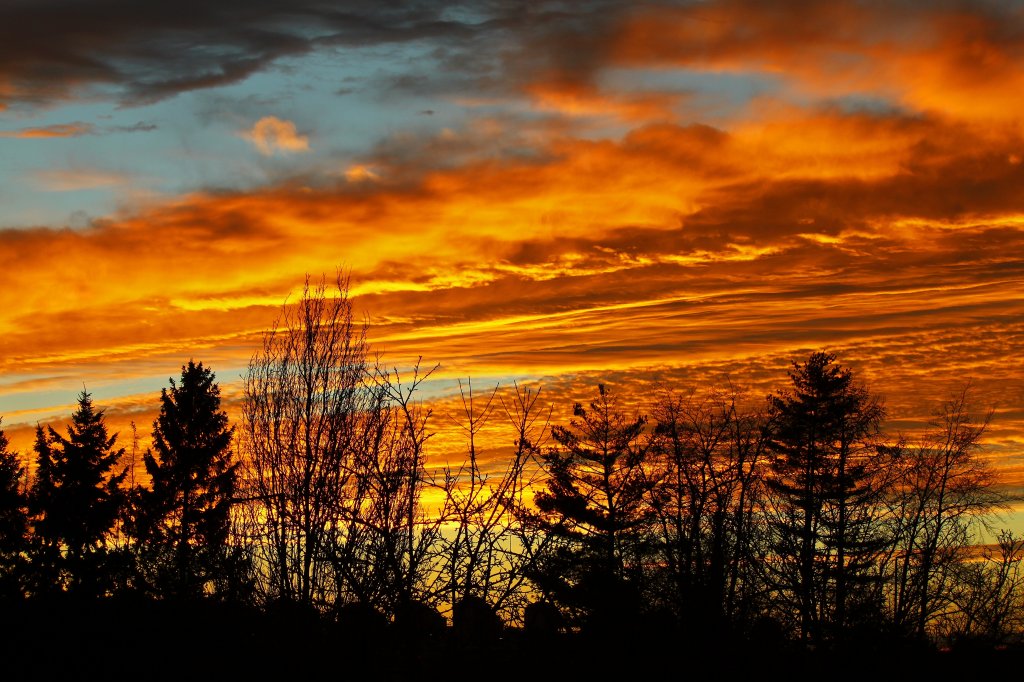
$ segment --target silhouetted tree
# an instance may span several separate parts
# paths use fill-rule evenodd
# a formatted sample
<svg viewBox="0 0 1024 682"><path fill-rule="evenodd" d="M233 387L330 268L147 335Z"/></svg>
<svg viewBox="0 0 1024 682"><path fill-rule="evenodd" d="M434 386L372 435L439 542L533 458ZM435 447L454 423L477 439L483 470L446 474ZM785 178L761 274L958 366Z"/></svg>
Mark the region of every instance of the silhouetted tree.
<svg viewBox="0 0 1024 682"><path fill-rule="evenodd" d="M424 490L434 484L426 465L425 447L431 411L420 404L417 390L433 371L422 372L418 362L403 384L402 373L367 362L366 324L355 323L346 277L339 275L330 296L325 282L311 289L308 279L298 304L286 307L272 329L264 335L263 348L252 357L245 379L242 434L247 463L244 498L250 502L236 536L251 554L265 599L291 601L325 610L353 603L366 605L392 617L399 605L419 600L432 604L439 596L426 577L436 554L441 521L427 516L419 501Z"/></svg>
<svg viewBox="0 0 1024 682"><path fill-rule="evenodd" d="M538 392L523 390L516 384L514 397L500 396L500 402L516 433L514 450L498 474L487 474L482 467L476 438L486 425L495 407L497 388L489 394L482 408L475 399L471 381L464 385L459 381L463 415L451 419L465 432L468 452L458 467L446 466L444 470L446 498L440 512L449 530L442 540L443 561L439 579L448 586L447 602L454 606L460 603L477 604L473 599L481 600L505 614L509 621L517 620L530 592L525 568L537 546L537 538L527 540L517 519L517 511L524 503L523 494L531 486L536 467L526 471L538 449L535 440L543 437L547 425L536 426L539 413L534 413ZM469 608L479 611L478 604Z"/></svg>
<svg viewBox="0 0 1024 682"><path fill-rule="evenodd" d="M431 434L428 425L432 413L419 402L417 395L420 386L437 367L422 373L418 361L404 383L398 370L385 371L377 364L363 387L370 399L362 411L358 445L353 452L339 516L330 538L328 552L338 588L337 600L366 604L396 619L400 611L421 606L436 613L435 604L443 598L444 588L437 579L442 517L428 512L420 503L424 490L437 487L426 465L425 445Z"/></svg>
<svg viewBox="0 0 1024 682"><path fill-rule="evenodd" d="M330 555L333 534L339 531L358 443L360 415L368 409L363 382L367 371L366 326L356 323L348 293L348 280L339 274L331 296L324 281L312 288L308 276L300 299L294 306L286 305L272 329L264 334L262 348L251 358L244 382L242 441L246 456L245 497L251 502L244 540L262 577L261 586L266 598L321 606L334 600L336 593Z"/></svg>
<svg viewBox="0 0 1024 682"><path fill-rule="evenodd" d="M738 409L736 392L711 391L703 395L694 391L686 394L666 393L659 395L652 409L656 423L653 461L658 467L657 483L651 501L658 522L657 545L667 585L659 596L670 609L704 631L725 620L743 621L756 615L757 603L763 600L763 587L758 579L765 551L758 511L762 508L767 417L759 411Z"/></svg>
<svg viewBox="0 0 1024 682"><path fill-rule="evenodd" d="M616 619L639 609L645 556L642 540L645 528L652 518L647 496L652 486L644 468L646 452L641 436L646 420L643 416L628 417L617 408L616 400L603 385L598 385L598 396L586 408L577 402L569 426L552 426L552 438L559 445L544 456L544 467L548 476L546 487L535 495L540 529L555 537L553 548L532 569L540 590L573 609L583 610L591 626L601 629L611 627Z"/></svg>
<svg viewBox="0 0 1024 682"><path fill-rule="evenodd" d="M954 594L965 574L960 565L971 560L971 546L976 540L975 530L984 523L986 516L1004 507L1010 499L997 488L997 474L980 454L982 437L988 426L990 415L978 421L971 416L968 407L968 386L943 403L934 415L929 430L916 445L898 444L892 448L898 479L891 496L893 545L884 567L888 579L886 587L888 606L893 623L902 631L924 637L933 619L948 612L956 600Z"/></svg>
<svg viewBox="0 0 1024 682"><path fill-rule="evenodd" d="M1024 632L1024 539L1007 530L1003 530L997 533L995 545L981 548L980 556L953 564L955 579L951 581L944 607L932 615L936 633L946 640L953 643L968 641L991 646L1019 643Z"/></svg>
<svg viewBox="0 0 1024 682"><path fill-rule="evenodd" d="M403 382L397 369L387 372L375 371L377 385L383 389L398 425L397 437L389 440L386 448L375 448L371 450L378 462L388 462L390 474L379 477L377 467L361 468L361 479L391 486L389 505L379 505L376 515L356 518L373 528L380 519L391 518L378 528L375 541L376 555L384 560L376 568L389 571L391 583L386 591L398 597L398 606L421 602L432 607L440 596L441 585L428 584L431 564L437 560L442 519L430 516L420 502L425 489L437 486L427 467L426 444L432 433L427 429L433 410L423 406L418 397L420 387L440 365L435 366L425 372L420 371L420 357L413 368L411 380Z"/></svg>
<svg viewBox="0 0 1024 682"><path fill-rule="evenodd" d="M338 605L333 614L338 624L341 636L345 643L356 651L366 652L366 648L384 640L390 623L385 615L375 608L364 603L352 602Z"/></svg>
<svg viewBox="0 0 1024 682"><path fill-rule="evenodd" d="M107 542L122 510L126 495L120 486L128 471L113 472L124 451L115 447L116 434L108 435L103 412L94 408L90 394L83 390L65 437L49 427L45 433L41 427L37 429L36 445L37 469L30 495L30 508L34 541L34 568L42 583L39 588L55 587L86 594L103 594L111 589L113 573L110 569Z"/></svg>
<svg viewBox="0 0 1024 682"><path fill-rule="evenodd" d="M850 606L860 597L865 583L871 580L877 557L886 543L880 518L881 491L875 478L878 451L876 437L884 411L879 401L855 382L851 371L838 365L832 353L816 352L790 372L792 388L768 397L775 416L768 447L773 457L768 485L771 492L768 508L772 528L775 559L766 563L774 575L782 599L798 617L801 639L819 641L830 634L829 628L847 626Z"/></svg>
<svg viewBox="0 0 1024 682"><path fill-rule="evenodd" d="M447 625L445 618L433 607L422 602L414 600L410 600L400 603L395 609L393 625L399 637L404 645L425 645L436 641L442 637L446 631Z"/></svg>
<svg viewBox="0 0 1024 682"><path fill-rule="evenodd" d="M182 369L180 383L161 390L161 408L153 428L153 450L145 453L143 460L152 482L151 488L140 491L136 517L137 553L150 586L160 595L193 598L217 590L217 583L229 580L236 569L228 541L230 508L236 487L237 467L231 449L233 429L228 426L228 417L220 406L220 393L213 371L191 360Z"/></svg>
<svg viewBox="0 0 1024 682"><path fill-rule="evenodd" d="M508 524L504 531L509 540L504 549L509 578L505 583L509 598L496 600L500 609L503 605L507 623L517 622L525 619L525 608L536 599L536 590L531 578L540 557L548 553L549 543L555 538L550 533L537 533L532 499L534 492L540 488L544 473L541 460L550 431L550 422L553 406L538 405L541 389L523 389L516 383L513 394L508 400L502 399L502 408L515 434L513 454L503 479L508 485L500 494L500 502L506 514L505 520ZM557 609L549 600L548 605Z"/></svg>
<svg viewBox="0 0 1024 682"><path fill-rule="evenodd" d="M20 584L24 568L25 554L27 547L27 501L24 488L25 470L21 465L17 453L9 450L9 441L0 427L0 598L11 597L21 594L22 588Z"/></svg>
<svg viewBox="0 0 1024 682"><path fill-rule="evenodd" d="M448 466L445 470L448 493L441 513L451 519L455 534L446 544L442 579L449 583L449 603L454 605L471 597L486 599L492 580L492 573L501 569L493 561L502 509L497 503L500 498L494 495L487 484L487 477L480 468L476 439L491 415L498 386L488 395L482 408L477 409L471 378L464 387L460 378L459 385L464 418L450 417L467 435L467 457L458 468Z"/></svg>

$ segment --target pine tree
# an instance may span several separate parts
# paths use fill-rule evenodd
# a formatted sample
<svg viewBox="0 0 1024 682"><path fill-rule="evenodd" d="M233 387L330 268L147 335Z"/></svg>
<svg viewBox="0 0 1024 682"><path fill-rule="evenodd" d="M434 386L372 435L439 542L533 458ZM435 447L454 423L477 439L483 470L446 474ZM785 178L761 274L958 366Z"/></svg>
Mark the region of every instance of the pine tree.
<svg viewBox="0 0 1024 682"><path fill-rule="evenodd" d="M221 406L219 389L213 371L190 360L182 369L180 385L171 380L171 389L162 389L160 412L153 429L153 449L144 454L144 463L152 482L152 490L141 490L136 524L143 569L152 587L165 596L192 597L202 595L209 585L227 577L229 514L237 477L231 446L233 431Z"/></svg>
<svg viewBox="0 0 1024 682"><path fill-rule="evenodd" d="M50 427L45 431L38 427L36 440L37 470L30 497L34 542L35 571L42 580L41 589L47 585L87 594L101 594L111 589L110 572L105 564L109 554L107 542L123 509L126 494L120 487L128 472L112 473L125 450L115 447L117 434L108 435L103 412L94 408L90 394L83 390L65 437Z"/></svg>
<svg viewBox="0 0 1024 682"><path fill-rule="evenodd" d="M777 560L768 567L776 573L779 589L799 618L799 630L803 640L822 641L830 628L847 626L858 588L869 580L875 554L884 542L875 506L880 500L874 464L879 460L873 437L877 435L884 411L879 401L855 382L851 371L836 364L834 353L815 352L802 364L794 363L790 390L768 397L774 413L774 423L767 449L774 455L769 482L772 504L769 510Z"/></svg>
<svg viewBox="0 0 1024 682"><path fill-rule="evenodd" d="M25 475L25 469L21 466L17 453L9 450L9 441L0 427L0 598L15 596L20 592L19 581L26 548L27 534L27 508L25 495L22 485Z"/></svg>
<svg viewBox="0 0 1024 682"><path fill-rule="evenodd" d="M557 549L542 562L536 579L541 589L569 607L586 613L589 624L600 629L613 624L616 618L638 608L642 565L640 532L651 517L646 498L651 486L643 466L646 450L639 442L646 420L643 416L628 417L617 409L616 399L600 384L597 395L587 409L577 402L569 427L552 427L552 437L560 446L545 455L544 466L549 476L546 489L536 493L535 500L542 529L559 539L554 545Z"/></svg>

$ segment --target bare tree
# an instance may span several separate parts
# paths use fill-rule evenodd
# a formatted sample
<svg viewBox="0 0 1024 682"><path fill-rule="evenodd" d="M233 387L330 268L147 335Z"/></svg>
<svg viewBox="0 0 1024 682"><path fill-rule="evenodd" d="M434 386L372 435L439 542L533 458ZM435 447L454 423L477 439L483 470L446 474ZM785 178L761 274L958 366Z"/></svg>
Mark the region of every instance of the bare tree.
<svg viewBox="0 0 1024 682"><path fill-rule="evenodd" d="M1004 507L1009 498L997 489L995 472L980 455L981 441L992 414L977 422L971 417L968 407L969 387L965 386L942 405L933 418L930 430L915 447L901 443L893 448L900 478L893 489L891 519L894 542L883 567L888 577L888 608L896 625L921 637L925 636L934 618L953 607L956 584L962 576L960 565L969 558L969 547L974 542L975 532L986 516Z"/></svg>
<svg viewBox="0 0 1024 682"><path fill-rule="evenodd" d="M393 617L399 607L417 601L437 601L428 576L437 556L441 520L427 515L421 502L423 491L436 484L426 466L425 445L430 436L428 424L432 412L421 405L417 392L434 370L422 371L418 361L409 375L368 360L367 325L355 322L346 277L339 274L330 292L325 280L312 287L308 279L299 302L284 307L279 319L264 336L262 349L253 356L246 375L241 442L245 465L237 536L256 570L264 600L283 600L330 611L354 603Z"/></svg>
<svg viewBox="0 0 1024 682"><path fill-rule="evenodd" d="M509 541L503 550L507 556L506 564L509 578L505 581L507 598L505 604L506 622L523 621L528 600L534 596L536 586L528 582L529 576L534 573L540 557L545 555L551 536L535 532L535 526L530 521L533 495L542 485L544 473L539 461L548 437L553 406L549 404L546 410L538 404L541 390L522 389L518 384L514 384L514 395L508 400L502 399L502 408L515 434L513 455L508 471L503 479L510 482L501 495L501 503L507 515ZM551 595L541 594L545 599Z"/></svg>
<svg viewBox="0 0 1024 682"><path fill-rule="evenodd" d="M684 610L701 622L716 618L741 619L759 597L757 556L760 545L756 514L762 502L766 415L762 411L740 409L737 404L741 397L732 387L700 394L694 391L682 394L665 391L653 405L655 462L658 469L653 499L658 521L657 543L670 587L663 594L670 595L667 605L681 616Z"/></svg>
<svg viewBox="0 0 1024 682"><path fill-rule="evenodd" d="M311 287L308 276L299 302L285 306L271 330L264 334L262 348L252 356L245 378L241 439L247 467L243 479L248 516L247 540L265 597L312 605L325 603L334 597L333 572L327 558L333 532L344 507L361 420L375 396L363 389L367 365L366 325L354 322L347 278L339 273L330 294L325 280Z"/></svg>
<svg viewBox="0 0 1024 682"><path fill-rule="evenodd" d="M472 596L478 596L486 602L494 571L499 568L494 563L494 532L501 509L488 487L488 476L482 472L477 452L476 437L485 426L493 411L497 385L487 396L482 408L477 408L471 378L464 387L460 378L459 383L463 412L463 420L450 416L453 422L465 432L467 441L467 457L457 468L448 466L444 470L448 492L442 514L453 520L454 534L446 544L444 575L449 586L451 606Z"/></svg>
<svg viewBox="0 0 1024 682"><path fill-rule="evenodd" d="M471 380L464 385L460 382L462 417L452 419L466 434L467 456L458 466L445 468L446 498L441 515L452 529L446 538L441 579L448 587L453 612L459 604L469 605L477 598L495 610L503 612L509 621L518 620L527 592L525 567L537 547L538 536L523 533L516 511L525 505L523 496L529 490L538 471L536 467L528 468L534 461L547 428L547 420L540 424L536 404L540 392L520 389L516 384L514 398L498 398L516 434L513 452L499 474L488 474L482 468L476 438L496 409L497 387L487 395L481 408L474 395Z"/></svg>
<svg viewBox="0 0 1024 682"><path fill-rule="evenodd" d="M995 544L982 548L980 554L956 565L957 578L950 593L949 608L935 615L935 632L948 641L972 640L991 645L1007 644L1024 633L1024 539L1007 530L998 531Z"/></svg>
<svg viewBox="0 0 1024 682"><path fill-rule="evenodd" d="M338 582L338 600L343 603L355 602L373 607L391 617L414 602L435 603L439 597L431 578L438 554L442 519L426 510L421 502L423 493L437 484L426 465L425 445L431 434L427 428L432 413L417 400L417 392L437 367L422 372L419 362L413 367L411 380L404 382L398 369L382 370L379 361L367 379L371 403L367 409L359 447L349 465L350 491L343 509L336 520L329 556Z"/></svg>

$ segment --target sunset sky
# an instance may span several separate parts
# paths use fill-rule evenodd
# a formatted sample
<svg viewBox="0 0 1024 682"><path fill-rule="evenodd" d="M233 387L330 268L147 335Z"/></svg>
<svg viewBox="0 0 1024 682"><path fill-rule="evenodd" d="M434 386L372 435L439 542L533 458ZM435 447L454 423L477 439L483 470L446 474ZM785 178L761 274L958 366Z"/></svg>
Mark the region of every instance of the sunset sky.
<svg viewBox="0 0 1024 682"><path fill-rule="evenodd" d="M597 2L360 2L233 0L145 3L132 0L7 0L0 9L0 415L13 444L27 453L34 424L63 422L84 384L120 429L132 418L147 438L161 388L192 357L215 369L233 411L246 363L287 296L296 297L305 276L350 269L357 308L371 320L370 340L391 363L405 368L418 356L441 365L428 395L450 397L456 377L473 376L474 386L540 385L559 414L603 380L641 409L653 391L733 380L757 398L785 384L788 363L818 349L830 349L887 401L890 431L915 431L944 397L970 379L977 412L996 409L986 446L1011 484L1024 478L1024 2Z"/></svg>

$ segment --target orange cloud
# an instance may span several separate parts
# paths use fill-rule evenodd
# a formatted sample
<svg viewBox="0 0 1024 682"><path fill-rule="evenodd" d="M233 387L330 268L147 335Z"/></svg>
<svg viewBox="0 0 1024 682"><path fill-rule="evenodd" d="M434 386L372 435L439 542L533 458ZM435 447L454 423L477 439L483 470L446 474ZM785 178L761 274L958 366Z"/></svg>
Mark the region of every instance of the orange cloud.
<svg viewBox="0 0 1024 682"><path fill-rule="evenodd" d="M267 116L258 120L249 131L243 133L243 137L253 143L260 153L267 156L271 156L278 152L291 153L309 151L309 141L307 136L299 134L293 122L272 116Z"/></svg>
<svg viewBox="0 0 1024 682"><path fill-rule="evenodd" d="M481 338L523 329L545 339L579 315L596 319L666 309L664 301L702 300L691 272L758 279L768 272L780 286L829 272L850 272L851 284L894 276L902 267L931 260L954 269L959 259L1010 265L1021 227L1016 209L1021 167L1005 161L1017 139L927 120L906 121L825 112L787 122L739 127L732 133L703 126L656 125L639 128L618 142L552 138L544 160L468 164L401 181L314 187L285 185L251 192L197 194L100 221L87 231L23 230L0 232L0 285L20 295L5 308L0 325L11 350L4 359L7 368L93 361L106 355L162 357L176 348L243 344L265 326L302 273L328 271L348 263L373 315L415 323L436 337ZM392 176L386 159L371 164ZM656 359L658 344L638 356ZM53 254L59 254L61 269L51 268ZM728 295L735 287L723 286L716 295Z"/></svg>
<svg viewBox="0 0 1024 682"><path fill-rule="evenodd" d="M86 123L77 122L68 124L57 124L48 126L27 128L14 131L0 131L0 137L24 139L40 139L77 137L96 133L94 125Z"/></svg>
<svg viewBox="0 0 1024 682"><path fill-rule="evenodd" d="M1008 119L1022 114L1020 99L1013 96L1024 83L1024 50L1014 27L1019 18L1010 8L982 4L923 6L912 3L810 2L799 0L763 4L754 0L729 0L671 8L657 7L633 12L612 38L609 61L624 66L676 66L715 71L770 74L801 90L825 97L861 96L882 98L912 109L982 119Z"/></svg>
<svg viewBox="0 0 1024 682"><path fill-rule="evenodd" d="M428 135L396 134L346 169L243 191L201 192L128 209L81 230L0 230L0 288L16 292L0 311L1 367L27 397L69 386L69 401L81 383L169 375L190 356L233 371L220 377L230 391L257 342L303 274L351 267L358 305L373 321L372 338L394 363L422 356L442 363L440 380L469 375L506 382L514 376L544 381L563 408L601 380L640 397L657 387L734 379L761 395L783 382L789 360L820 347L832 348L886 397L896 424L908 428L927 417L929 400L973 375L984 403L1001 404L995 442L1007 468L1024 452L1024 379L1009 359L1024 354L1022 152L1019 104L979 70L983 65L1012 86L1019 78L1016 48L984 15L958 23L956 13L940 8L920 22L902 5L792 3L793 12L812 14L804 23L764 4L737 1L671 10L637 9L623 26L610 27L610 48L590 54L579 70L541 70L517 82L529 97L528 116L479 116L462 127ZM608 66L769 73L783 83L712 126L689 121L686 98L670 92L621 92L596 84L595 73ZM290 122L266 116L244 135L263 153L307 151L310 143Z"/></svg>
<svg viewBox="0 0 1024 682"><path fill-rule="evenodd" d="M357 164L347 168L344 173L346 180L353 183L371 181L376 181L381 178L373 169L363 165Z"/></svg>
<svg viewBox="0 0 1024 682"><path fill-rule="evenodd" d="M587 84L540 80L525 87L526 93L533 99L536 108L558 112L571 117L610 116L628 122L670 121L676 118L675 109L683 99L681 95L669 93L609 93Z"/></svg>

